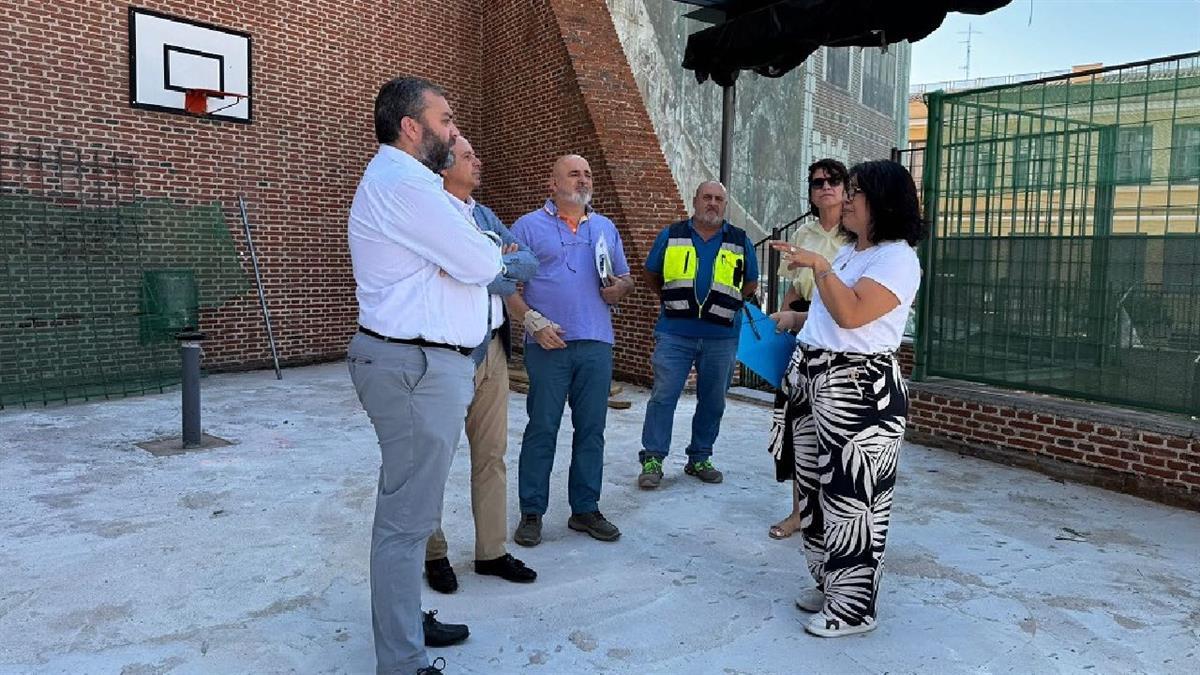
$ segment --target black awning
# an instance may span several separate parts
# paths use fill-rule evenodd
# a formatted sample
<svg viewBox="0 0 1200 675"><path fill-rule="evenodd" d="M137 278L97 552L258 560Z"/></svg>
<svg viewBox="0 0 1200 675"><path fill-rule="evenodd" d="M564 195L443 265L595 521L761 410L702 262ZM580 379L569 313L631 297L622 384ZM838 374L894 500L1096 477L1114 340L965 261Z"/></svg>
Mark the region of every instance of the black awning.
<svg viewBox="0 0 1200 675"><path fill-rule="evenodd" d="M718 85L732 84L741 70L751 70L767 77L780 77L796 67L821 46L842 47L852 46L877 47L906 40L914 42L927 36L940 26L948 12L983 14L1007 5L1011 0L676 0L686 4L695 5L724 20L689 36L682 66L694 72L701 83L711 77Z"/></svg>

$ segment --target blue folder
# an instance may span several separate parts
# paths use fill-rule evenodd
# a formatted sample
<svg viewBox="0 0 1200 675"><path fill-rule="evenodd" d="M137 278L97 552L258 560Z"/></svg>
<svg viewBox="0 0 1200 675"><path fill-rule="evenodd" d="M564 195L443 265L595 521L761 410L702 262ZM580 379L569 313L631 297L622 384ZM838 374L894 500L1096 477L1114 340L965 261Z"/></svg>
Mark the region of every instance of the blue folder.
<svg viewBox="0 0 1200 675"><path fill-rule="evenodd" d="M796 345L795 336L786 332L780 333L776 331L776 323L763 313L757 306L746 304L740 333L737 359L752 371L777 388L779 388L785 370Z"/></svg>

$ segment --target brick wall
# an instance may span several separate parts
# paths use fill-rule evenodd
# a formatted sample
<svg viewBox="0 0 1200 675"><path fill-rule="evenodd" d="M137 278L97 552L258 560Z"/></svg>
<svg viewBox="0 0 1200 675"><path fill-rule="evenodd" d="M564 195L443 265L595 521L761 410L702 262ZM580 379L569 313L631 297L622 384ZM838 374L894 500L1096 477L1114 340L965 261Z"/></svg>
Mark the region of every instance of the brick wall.
<svg viewBox="0 0 1200 675"><path fill-rule="evenodd" d="M897 143L896 132L896 120L861 103L862 77L862 50L851 49L850 78L847 89L830 83L823 75L826 50L818 50L808 63L816 71L813 111L814 150L816 159L829 156L842 160L849 166L865 160L888 158L891 150Z"/></svg>
<svg viewBox="0 0 1200 675"><path fill-rule="evenodd" d="M937 379L909 383L911 402L907 439L1040 471L1053 476L1117 490L1168 503L1200 509L1200 422L1182 417L1121 408L963 382ZM900 354L901 367L910 375L914 355L910 345L903 345Z"/></svg>
<svg viewBox="0 0 1200 675"><path fill-rule="evenodd" d="M128 102L127 3L108 0L76 0L67 2L37 1L3 5L0 16L7 28L0 36L6 56L0 70L6 94L4 130L12 141L38 140L82 146L96 144L130 152L141 165L137 187L140 198L165 198L177 203L220 203L230 224L237 224L236 196L246 194L281 356L291 364L330 358L342 353L356 315L345 237L346 210L362 168L375 151L371 114L373 97L380 83L400 73L423 74L448 87L464 131L479 127L480 111L479 92L479 6L471 0L447 0L417 15L388 3L265 0L261 2L146 0L138 6L253 34L254 124L244 125L131 108ZM220 309L203 314L201 328L211 336L206 361L216 367L264 367L269 356L255 295L249 292ZM468 26L465 36L446 29L452 26ZM240 227L232 232L241 247Z"/></svg>
<svg viewBox="0 0 1200 675"><path fill-rule="evenodd" d="M219 203L241 252L245 250L236 208L238 193L246 194L281 358L295 364L339 357L354 326L356 312L345 237L345 214L363 167L375 151L370 109L379 84L399 74L421 74L447 87L463 133L474 139L485 160L485 187L481 195L508 222L542 202L551 159L571 151L590 158L596 178L596 207L618 222L631 266L639 267L655 230L684 212L603 1L449 0L433 4L266 0L252 4L223 0L199 4L177 0L145 0L140 7L250 33L253 37L254 124L244 125L131 108L128 103L127 2L78 0L61 3L37 0L2 7L0 80L6 91L2 132L7 142L106 148L130 153L138 165L137 197L168 200L179 205ZM210 335L205 362L215 368L266 367L269 355L255 294L251 291L201 315L201 328ZM617 370L632 379L645 379L655 301L640 289L618 318ZM239 260L249 277L248 259Z"/></svg>
<svg viewBox="0 0 1200 675"><path fill-rule="evenodd" d="M914 353L912 344L904 340L898 352L898 358L903 375L907 378L911 378L914 365Z"/></svg>
<svg viewBox="0 0 1200 675"><path fill-rule="evenodd" d="M640 270L654 237L663 225L686 215L609 14L604 0L555 0L533 3L522 0L496 0L483 3L483 24L493 33L507 39L485 41L483 79L485 124L480 140L485 167L482 197L507 223L542 204L547 195L546 184L553 158L565 153L577 153L589 159L595 181L594 207L618 224L627 258L639 287L624 303L614 321L617 338L614 357L616 374L620 379L648 382L653 323L658 313L658 298L641 284Z"/></svg>

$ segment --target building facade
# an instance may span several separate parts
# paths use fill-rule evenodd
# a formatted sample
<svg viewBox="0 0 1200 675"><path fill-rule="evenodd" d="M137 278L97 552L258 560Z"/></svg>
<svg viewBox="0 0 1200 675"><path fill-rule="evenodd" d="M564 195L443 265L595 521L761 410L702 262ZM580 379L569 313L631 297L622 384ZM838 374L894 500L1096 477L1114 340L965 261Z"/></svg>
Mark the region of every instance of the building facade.
<svg viewBox="0 0 1200 675"><path fill-rule="evenodd" d="M507 222L541 204L551 160L570 151L589 157L595 174L595 206L619 224L631 263L640 266L658 229L686 214L694 183L717 174L721 93L678 67L690 23L674 3L585 0L461 0L397 7L355 2L267 0L250 6L226 0L197 5L177 0L35 2L8 11L0 79L8 94L0 128L0 234L6 245L5 284L11 297L0 309L0 405L157 391L178 372L172 329L196 322L206 335L205 364L212 369L264 368L271 357L237 198L244 197L280 359L286 365L336 359L355 327L356 307L345 238L346 211L362 169L375 151L371 120L372 101L379 84L400 74L420 74L446 86L462 132L471 138L485 162L481 197ZM851 49L833 66L822 51L807 68L775 82L749 75L741 81L735 147L735 217L759 233L804 211L803 168L811 157L829 154L849 161L887 154L903 111L887 98L907 85L907 46L879 55ZM243 119L180 114L144 98L148 87L182 90L181 76L204 70L214 55L186 47L186 31L209 31L244 44L246 101L234 101ZM620 376L646 381L657 300L639 289L617 319L616 369ZM171 22L185 33L180 44L136 51L135 18ZM164 72L143 73L151 57L163 59ZM234 79L207 86L235 89Z"/></svg>
<svg viewBox="0 0 1200 675"><path fill-rule="evenodd" d="M904 42L886 49L822 48L791 73L775 80L744 72L737 81L731 172L731 217L759 239L807 211L806 167L818 158L831 157L849 164L888 157L892 148L903 144L907 129L907 94L912 48ZM694 6L654 0L607 0L615 27L682 199L688 204L696 184L718 176L720 145L722 92L710 82L697 84L693 73L680 68L687 36L705 25L684 17Z"/></svg>

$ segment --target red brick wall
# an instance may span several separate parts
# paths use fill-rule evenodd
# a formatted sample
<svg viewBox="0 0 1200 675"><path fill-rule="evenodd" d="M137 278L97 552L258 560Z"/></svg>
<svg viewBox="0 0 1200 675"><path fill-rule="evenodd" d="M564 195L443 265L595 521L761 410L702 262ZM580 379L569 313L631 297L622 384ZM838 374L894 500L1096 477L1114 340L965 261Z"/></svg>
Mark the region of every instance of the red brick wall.
<svg viewBox="0 0 1200 675"><path fill-rule="evenodd" d="M912 344L907 342L903 342L898 353L898 358L903 375L907 378L911 378L914 365L914 353Z"/></svg>
<svg viewBox="0 0 1200 675"><path fill-rule="evenodd" d="M346 210L363 167L375 151L371 113L375 92L384 81L399 74L425 75L447 87L465 133L481 127L479 6L471 0L448 0L435 4L263 0L258 2L143 0L141 7L253 34L254 123L246 125L130 108L127 45L127 3L108 0L35 1L0 5L1 82L6 90L1 129L12 143L36 141L77 147L98 145L131 153L140 165L137 190L141 198L167 198L179 203L220 202L239 248L244 248L237 212L237 193L246 195L281 357L292 364L340 356L355 324L356 311L345 236ZM215 311L203 313L200 327L212 337L206 348L206 365L225 368L264 367L270 358L254 291Z"/></svg>
<svg viewBox="0 0 1200 675"><path fill-rule="evenodd" d="M503 35L504 39L484 40L483 125L480 141L485 164L482 198L509 224L522 214L539 207L544 200L549 169L555 156L575 152L589 159L595 182L594 207L617 223L628 260L639 288L624 302L614 321L616 333L615 368L620 379L648 382L653 323L658 315L658 298L641 285L640 270L653 239L663 226L686 215L604 0L553 0L531 3L526 0L490 0L483 3L483 23L490 35Z"/></svg>
<svg viewBox="0 0 1200 675"><path fill-rule="evenodd" d="M925 382L909 382L911 400L907 437L913 442L954 450L1036 470L1062 478L1118 490L1169 503L1200 508L1200 423L1182 417L1132 410L937 378ZM911 344L903 344L899 354L902 370L911 377L914 355Z"/></svg>
<svg viewBox="0 0 1200 675"><path fill-rule="evenodd" d="M909 384L911 400L907 437L913 442L950 449L1037 470L1054 476L1126 492L1169 503L1200 508L1200 423L1180 417L1125 409L955 381L937 379ZM913 354L910 345L901 348L900 361L906 373L911 373Z"/></svg>
<svg viewBox="0 0 1200 675"><path fill-rule="evenodd" d="M354 327L356 312L345 237L345 215L362 168L375 151L370 109L379 84L399 74L421 74L447 87L463 133L472 138L485 159L485 186L480 196L508 222L542 203L550 163L559 153L576 152L590 159L596 180L596 208L618 223L631 267L639 269L654 233L684 211L603 0L450 0L437 3L372 3L329 0L195 3L178 0L147 0L138 6L249 33L253 36L254 123L245 125L130 108L128 101L127 3L107 0L35 1L0 9L6 28L0 39L6 55L0 74L6 93L3 132L11 143L32 141L75 146L99 145L131 152L139 164L138 197L170 199L178 203L220 202L239 248L245 249L236 209L238 192L246 195L281 357L292 364L338 357ZM219 369L267 366L268 350L254 292L202 315L201 328L210 335L205 364ZM650 334L657 304L648 292L639 289L617 317L617 371L640 381L647 377Z"/></svg>

